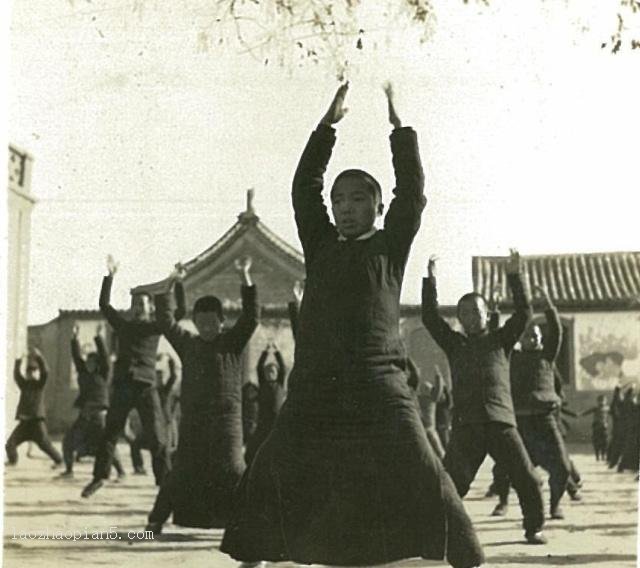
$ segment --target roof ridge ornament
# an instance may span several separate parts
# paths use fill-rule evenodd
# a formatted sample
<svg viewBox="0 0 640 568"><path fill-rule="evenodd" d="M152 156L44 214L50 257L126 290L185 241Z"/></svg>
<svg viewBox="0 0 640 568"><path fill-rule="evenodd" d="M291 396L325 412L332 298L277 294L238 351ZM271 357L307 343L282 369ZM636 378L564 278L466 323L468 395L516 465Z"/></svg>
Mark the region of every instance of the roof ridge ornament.
<svg viewBox="0 0 640 568"><path fill-rule="evenodd" d="M255 188L249 188L246 193L246 209L238 215L238 218L241 223L256 223L259 218L256 214L253 205L253 201L255 194Z"/></svg>

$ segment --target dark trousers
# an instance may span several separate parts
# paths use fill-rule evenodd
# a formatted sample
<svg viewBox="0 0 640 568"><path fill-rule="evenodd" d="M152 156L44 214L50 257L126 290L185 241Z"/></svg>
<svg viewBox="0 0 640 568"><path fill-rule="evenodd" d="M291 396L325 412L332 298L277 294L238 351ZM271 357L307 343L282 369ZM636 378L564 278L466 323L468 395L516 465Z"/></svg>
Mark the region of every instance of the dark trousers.
<svg viewBox="0 0 640 568"><path fill-rule="evenodd" d="M144 446L143 442L142 437L136 437L129 440L130 452L133 467L135 471L140 471L144 469L144 462L142 454L142 450Z"/></svg>
<svg viewBox="0 0 640 568"><path fill-rule="evenodd" d="M624 436L619 418L614 420L613 425L611 439L607 451L607 459L609 467L612 468L618 464L624 447Z"/></svg>
<svg viewBox="0 0 640 568"><path fill-rule="evenodd" d="M172 513L173 511L173 495L175 494L176 472L177 471L173 470L169 472L160 488L152 509L148 517L148 522L153 523L164 524Z"/></svg>
<svg viewBox="0 0 640 568"><path fill-rule="evenodd" d="M552 510L557 507L566 489L571 467L563 439L553 414L542 415L522 416L517 417L519 431L525 447L534 465L542 467L549 474L550 504ZM496 464L494 471L495 487L501 502L507 503L510 485L509 476L502 465Z"/></svg>
<svg viewBox="0 0 640 568"><path fill-rule="evenodd" d="M595 424L592 429L592 442L596 459L597 461L606 460L609 441L608 432L606 426Z"/></svg>
<svg viewBox="0 0 640 568"><path fill-rule="evenodd" d="M111 404L107 414L105 431L97 452L94 467L94 479L104 479L108 478L118 438L123 432L128 414L133 408L137 409L141 420L143 431L153 458L152 464L155 477L156 485L160 485L170 468L170 462L166 446L165 420L158 391L155 387L138 381L128 380L122 380L114 383L114 389Z"/></svg>
<svg viewBox="0 0 640 568"><path fill-rule="evenodd" d="M62 444L64 461L67 471L71 472L76 457L83 457L89 455L95 455L97 447L101 439L104 434L106 422L106 410L89 413L81 413L64 436ZM124 471L116 448L114 447L113 464L119 475L123 475Z"/></svg>
<svg viewBox="0 0 640 568"><path fill-rule="evenodd" d="M537 532L544 526L544 512L540 482L517 429L511 425L495 422L488 423L457 425L453 428L451 440L444 459L444 464L453 481L460 496L465 496L487 454L491 456L497 464L504 467L518 495L523 515L523 526L526 532Z"/></svg>
<svg viewBox="0 0 640 568"><path fill-rule="evenodd" d="M18 456L17 449L19 445L26 441L32 441L57 464L62 463L62 458L59 452L55 448L50 440L44 419L34 418L36 419L21 420L13 431L8 440L5 447L9 464L14 465L18 462Z"/></svg>

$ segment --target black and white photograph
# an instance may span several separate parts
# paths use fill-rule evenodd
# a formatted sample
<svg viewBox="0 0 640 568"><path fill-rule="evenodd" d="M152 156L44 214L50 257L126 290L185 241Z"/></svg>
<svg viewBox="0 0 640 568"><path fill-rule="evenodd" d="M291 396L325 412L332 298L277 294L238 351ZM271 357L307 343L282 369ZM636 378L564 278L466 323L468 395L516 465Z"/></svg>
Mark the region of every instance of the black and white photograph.
<svg viewBox="0 0 640 568"><path fill-rule="evenodd" d="M432 568L635 567L637 562L640 455L640 7L639 0L177 0L10 0L1 8L8 181L3 207L0 302L3 412L2 565L8 568L90 568L96 566L247 568L348 567Z"/></svg>

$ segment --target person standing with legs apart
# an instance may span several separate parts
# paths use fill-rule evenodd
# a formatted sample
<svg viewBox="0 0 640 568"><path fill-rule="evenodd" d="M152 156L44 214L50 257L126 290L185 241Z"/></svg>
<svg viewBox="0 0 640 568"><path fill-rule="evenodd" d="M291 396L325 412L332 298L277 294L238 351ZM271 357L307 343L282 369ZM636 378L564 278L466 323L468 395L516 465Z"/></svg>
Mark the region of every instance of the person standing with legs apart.
<svg viewBox="0 0 640 568"><path fill-rule="evenodd" d="M511 389L517 422L517 427L532 462L549 473L550 502L550 516L554 519L563 519L564 515L560 507L560 501L565 491L569 477L570 467L563 439L558 427L555 414L562 402L555 389L555 364L562 341L562 327L558 313L546 290L539 286L533 287L543 301L547 326L547 330L543 338L541 328L536 324L530 324L520 340L522 350L511 353L510 366ZM493 514L497 516L505 515L510 484L506 469L502 466L503 476L499 476L501 480L498 484L498 493L500 500Z"/></svg>
<svg viewBox="0 0 640 568"><path fill-rule="evenodd" d="M13 431L5 445L8 461L7 465L13 466L17 464L18 458L17 448L24 442L32 441L54 461L54 468L62 464L62 457L52 444L45 423L44 398L44 390L48 377L48 367L42 353L36 348L32 348L27 356L16 360L14 367L14 379L20 391L20 396L15 418L20 422ZM26 372L23 376L21 369L22 364L26 359Z"/></svg>
<svg viewBox="0 0 640 568"><path fill-rule="evenodd" d="M531 311L523 289L520 277L520 257L516 251L512 251L507 267L507 279L512 293L515 311L503 326L494 331L487 328L487 301L478 293L465 294L458 302L457 315L465 333L455 332L438 312L436 280L436 258L431 256L428 265L428 277L423 280L422 315L424 325L447 356L451 371L456 423L453 428L451 440L445 456L444 464L461 496L465 496L488 452L499 466L503 465L518 494L524 518L525 539L532 544L545 544L546 540L541 531L544 524L544 512L540 482L517 429L511 394L508 358L513 347L530 321Z"/></svg>
<svg viewBox="0 0 640 568"><path fill-rule="evenodd" d="M390 122L394 128L390 138L397 186L381 231L374 224L384 210L379 182L364 170L346 170L336 177L330 195L335 225L331 221L323 200L324 175L335 141L334 125L345 115L344 101L349 84L341 85L325 117L311 135L294 176L292 197L298 231L304 252L307 277L296 330L295 362L289 378L287 397L274 427L244 474L238 490L236 508L223 537L221 551L246 564L274 561L349 566L381 564L412 557L448 560L455 568L468 568L483 563L483 554L470 520L453 485L427 441L412 391L407 383L406 354L399 330L400 291L407 259L425 207L424 179L414 130L400 125L390 85L386 89Z"/></svg>
<svg viewBox="0 0 640 568"><path fill-rule="evenodd" d="M101 488L109 475L117 442L124 429L127 416L134 406L138 411L153 458L152 463L156 484L160 486L170 466L166 444L163 412L156 384L156 356L161 330L152 317L151 298L146 293L132 296L131 305L132 319L126 319L110 305L110 296L113 279L118 266L110 255L107 260L108 275L104 277L99 300L100 310L112 326L118 339L118 352L114 372L112 401L107 414L105 432L97 451L92 480L83 490L82 496L88 498Z"/></svg>
<svg viewBox="0 0 640 568"><path fill-rule="evenodd" d="M233 491L244 471L242 413L242 354L258 324L259 316L256 287L252 283L250 271L251 259L247 257L236 260L236 269L241 281L242 313L233 327L227 331L223 331L224 316L221 302L216 296L205 296L198 299L193 306L193 320L198 333L194 334L180 327L175 321L169 308L168 294L157 298L158 320L166 337L182 361L181 414L180 429L174 467L161 487L149 516L146 529L158 535L173 512L173 523L183 526L202 528L224 528L232 507Z"/></svg>
<svg viewBox="0 0 640 568"><path fill-rule="evenodd" d="M102 334L102 326L98 325L94 339L97 351L89 353L85 359L82 354L78 338L79 328L77 324L73 327L73 336L71 340L71 349L72 359L76 368L79 393L78 397L74 404L79 410L79 414L76 420L63 438L63 453L66 469L59 477L73 478L73 465L77 456L95 455L97 446L104 434L107 410L109 406L109 358ZM113 464L120 479L125 473L116 450L114 450Z"/></svg>

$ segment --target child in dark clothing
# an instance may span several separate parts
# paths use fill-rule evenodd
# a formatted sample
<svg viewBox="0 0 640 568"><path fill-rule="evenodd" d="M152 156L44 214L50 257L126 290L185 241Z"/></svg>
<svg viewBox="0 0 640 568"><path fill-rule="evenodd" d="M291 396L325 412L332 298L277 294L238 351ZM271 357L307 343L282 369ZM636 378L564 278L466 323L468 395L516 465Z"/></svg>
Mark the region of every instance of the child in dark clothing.
<svg viewBox="0 0 640 568"><path fill-rule="evenodd" d="M609 420L610 409L605 396L599 395L595 406L580 413L579 416L584 416L589 414L593 414L592 429L592 442L596 459L598 461L606 459L608 444Z"/></svg>
<svg viewBox="0 0 640 568"><path fill-rule="evenodd" d="M286 388L285 384L286 374L286 367L281 354L275 344L267 345L260 357L257 364L257 372L259 389L258 398L258 419L257 426L254 436L250 439L246 449L245 458L247 465L252 462L255 454L270 432L282 405L286 397ZM269 347L271 346L275 362L266 363L270 353Z"/></svg>
<svg viewBox="0 0 640 568"><path fill-rule="evenodd" d="M20 391L20 396L15 418L20 422L13 431L8 440L5 447L9 465L14 466L18 460L17 448L24 442L31 440L54 461L54 467L60 465L63 460L59 453L53 446L48 434L45 422L44 399L44 389L48 376L48 368L44 358L38 349L32 348L28 356L15 360L14 371L14 379ZM22 363L26 358L26 375L22 374L21 369Z"/></svg>
<svg viewBox="0 0 640 568"><path fill-rule="evenodd" d="M542 300L547 326L544 341L540 327L536 324L529 325L521 338L521 350L512 352L510 360L510 374L511 390L516 417L518 430L532 462L549 472L550 503L550 517L556 519L564 518L560 503L569 477L570 467L563 439L558 427L555 414L562 402L555 389L555 363L562 340L562 328L557 311L546 290L538 286L534 286L534 290ZM500 517L506 513L509 490L509 479L503 469L499 467L497 488L500 501L492 514Z"/></svg>
<svg viewBox="0 0 640 568"><path fill-rule="evenodd" d="M383 211L380 184L363 170L347 170L338 175L330 194L334 225L323 201L323 177L336 139L333 125L343 117L348 83L338 89L330 108L310 138L294 176L292 197L298 231L305 256L306 280L296 333L295 363L288 381L288 394L275 425L248 468L240 483L235 511L224 534L221 550L244 562L274 561L345 566L378 564L416 556L447 560L457 568L480 565L483 554L459 496L427 441L411 389L407 386L406 355L399 328L399 302L404 270L425 203L424 182L415 131L400 125L390 87L387 91L389 118L395 129L390 137L397 186L381 231L374 224Z"/></svg>
<svg viewBox="0 0 640 568"><path fill-rule="evenodd" d="M546 540L541 532L544 522L544 513L539 479L516 427L516 422L511 395L508 356L530 321L531 313L520 279L520 257L514 250L507 265L507 278L513 297L515 312L504 325L496 330L487 330L487 303L481 295L473 293L464 295L458 303L458 317L465 334L455 332L438 312L435 272L435 257L431 257L428 266L428 277L423 282L422 316L424 325L447 356L451 370L456 423L444 462L461 496L466 494L484 458L489 453L497 464L504 466L519 496L524 518L525 538L530 544L544 544Z"/></svg>
<svg viewBox="0 0 640 568"><path fill-rule="evenodd" d="M123 431L130 410L135 407L138 411L153 458L153 468L156 484L160 485L170 468L163 412L159 394L156 388L156 356L161 329L152 318L152 306L150 296L146 294L132 295L131 306L132 319L126 319L110 305L110 295L113 279L118 266L110 255L107 261L108 274L103 280L99 302L100 310L112 326L118 339L118 355L114 371L112 400L107 415L105 432L97 451L92 480L83 490L82 495L86 499L102 487L109 474L117 441Z"/></svg>
<svg viewBox="0 0 640 568"><path fill-rule="evenodd" d="M194 334L180 327L173 318L168 293L157 298L157 318L162 331L180 357L182 364L181 411L180 431L174 467L161 487L152 510L149 515L147 528L157 535L173 512L173 523L182 526L204 528L223 528L231 511L233 491L245 468L242 450L242 353L258 324L259 312L256 296L256 288L252 283L250 274L251 258L236 261L236 269L242 282L242 314L230 330L223 331L224 316L220 300L214 296L203 296L194 303L193 320L198 333Z"/></svg>
<svg viewBox="0 0 640 568"><path fill-rule="evenodd" d="M64 478L73 478L73 464L77 456L95 455L97 446L104 434L107 410L109 406L109 357L102 336L102 326L98 325L94 339L97 351L89 353L85 359L82 354L78 338L79 330L78 325L74 325L73 334L71 341L71 354L77 373L78 379L79 395L73 406L79 409L79 414L76 420L63 438L63 453L66 469L60 476ZM125 476L117 451L114 448L113 464L119 477Z"/></svg>

